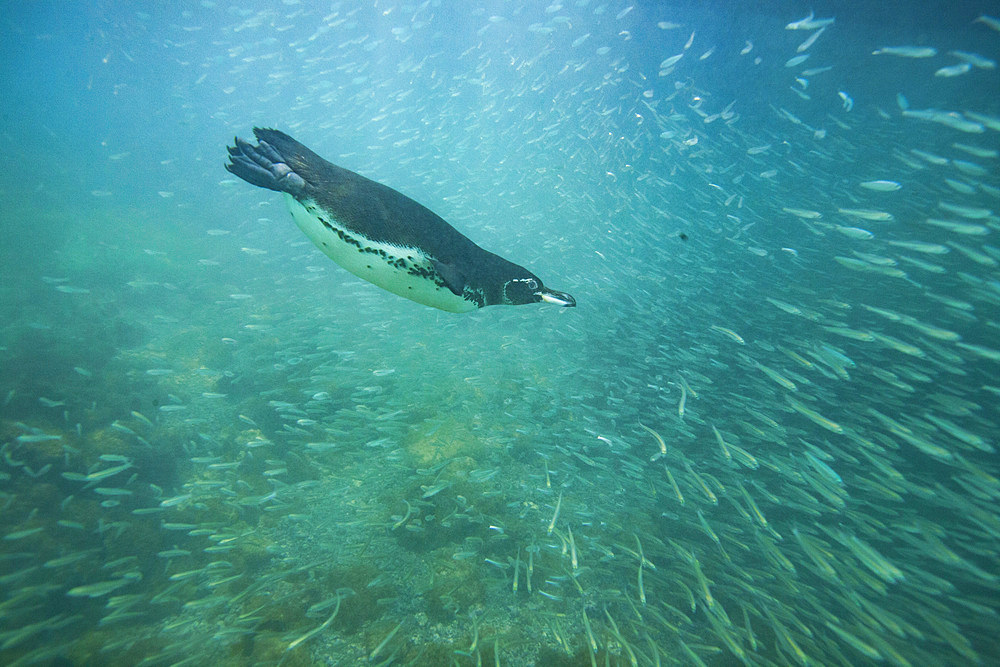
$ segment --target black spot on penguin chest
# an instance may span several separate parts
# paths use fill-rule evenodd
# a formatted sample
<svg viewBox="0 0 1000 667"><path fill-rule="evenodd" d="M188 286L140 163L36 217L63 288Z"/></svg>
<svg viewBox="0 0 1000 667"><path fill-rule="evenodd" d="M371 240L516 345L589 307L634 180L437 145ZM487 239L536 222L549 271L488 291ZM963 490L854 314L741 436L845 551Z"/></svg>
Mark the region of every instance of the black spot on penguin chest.
<svg viewBox="0 0 1000 667"><path fill-rule="evenodd" d="M341 229L333 225L327 220L321 216L316 214L315 207L307 207L307 210L315 216L325 228L336 234L343 242L361 249L363 248L362 243L350 235L346 233Z"/></svg>
<svg viewBox="0 0 1000 667"><path fill-rule="evenodd" d="M325 228L336 234L341 241L357 248L359 252L372 254L381 258L384 264L400 270L405 270L410 275L434 282L439 288L447 288L446 282L432 269L414 264L412 256L405 257L393 257L382 249L368 245L363 241L356 238L335 225L318 213L316 206L309 205L305 207ZM372 265L367 265L367 268L372 269Z"/></svg>

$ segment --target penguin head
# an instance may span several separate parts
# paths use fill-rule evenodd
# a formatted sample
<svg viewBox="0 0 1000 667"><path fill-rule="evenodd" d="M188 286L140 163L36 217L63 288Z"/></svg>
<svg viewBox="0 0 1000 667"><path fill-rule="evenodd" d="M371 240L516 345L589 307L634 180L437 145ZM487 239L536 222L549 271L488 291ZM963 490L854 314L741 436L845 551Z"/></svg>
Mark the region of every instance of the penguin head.
<svg viewBox="0 0 1000 667"><path fill-rule="evenodd" d="M576 301L571 295L546 288L538 277L525 270L525 275L510 279L505 282L503 288L503 303L509 305L520 305L545 301L566 307L576 307Z"/></svg>

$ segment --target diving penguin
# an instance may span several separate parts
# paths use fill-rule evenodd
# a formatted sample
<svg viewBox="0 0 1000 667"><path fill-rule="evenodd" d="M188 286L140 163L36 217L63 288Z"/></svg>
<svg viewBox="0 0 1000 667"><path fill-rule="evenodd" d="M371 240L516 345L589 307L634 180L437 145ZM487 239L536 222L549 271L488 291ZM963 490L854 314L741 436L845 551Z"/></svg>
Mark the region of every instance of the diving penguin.
<svg viewBox="0 0 1000 667"><path fill-rule="evenodd" d="M576 306L573 296L546 288L537 276L520 266L484 250L424 206L389 187L332 164L286 134L276 130L255 128L256 147L237 137L234 146L228 148L230 162L225 165L228 171L254 185L282 192L296 224L317 247L346 270L386 290L425 305L452 312L464 312L491 305L517 305L543 301L564 306Z"/></svg>

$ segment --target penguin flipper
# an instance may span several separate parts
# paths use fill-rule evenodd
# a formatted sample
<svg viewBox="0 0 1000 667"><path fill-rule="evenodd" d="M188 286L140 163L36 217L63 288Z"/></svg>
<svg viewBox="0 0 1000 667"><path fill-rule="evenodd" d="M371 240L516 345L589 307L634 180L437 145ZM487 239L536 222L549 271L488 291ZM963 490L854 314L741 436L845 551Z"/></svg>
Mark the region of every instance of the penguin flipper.
<svg viewBox="0 0 1000 667"><path fill-rule="evenodd" d="M225 165L228 171L253 185L281 192L286 192L296 197L302 194L306 186L306 181L289 166L281 154L265 140L259 138L257 146L253 146L244 140L236 137L234 146L228 147L230 162Z"/></svg>
<svg viewBox="0 0 1000 667"><path fill-rule="evenodd" d="M439 275L444 281L446 285L452 293L458 296L462 296L463 294L466 281L463 275L454 265L431 259L431 263Z"/></svg>

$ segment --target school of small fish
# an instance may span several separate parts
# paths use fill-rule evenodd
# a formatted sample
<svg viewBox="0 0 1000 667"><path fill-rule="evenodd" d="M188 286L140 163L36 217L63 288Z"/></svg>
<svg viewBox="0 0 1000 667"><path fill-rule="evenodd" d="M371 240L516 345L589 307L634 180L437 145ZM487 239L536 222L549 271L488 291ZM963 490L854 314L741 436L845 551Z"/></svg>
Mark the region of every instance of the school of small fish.
<svg viewBox="0 0 1000 667"><path fill-rule="evenodd" d="M969 15L947 44L857 35L833 16L761 17L725 38L705 15L623 2L331 4L286 1L258 11L206 0L187 9L130 13L93 34L109 44L103 67L156 57L173 110L163 153L107 136L98 173L75 183L87 206L67 208L68 239L4 277L0 355L0 656L1 664L745 665L989 665L1000 655L1000 248L1000 109L997 105L1000 17ZM333 160L415 196L481 243L558 278L580 300L578 309L490 309L460 317L423 308L362 283L321 258L273 196L237 184L222 169L225 140L254 122L285 128ZM169 177L131 195L122 168L140 170L151 155ZM131 88L96 71L87 92L128 103ZM207 147L175 138L207 128L219 135ZM25 177L31 196L59 197ZM39 49L59 39L37 25ZM151 223L134 211L146 200Z"/></svg>

